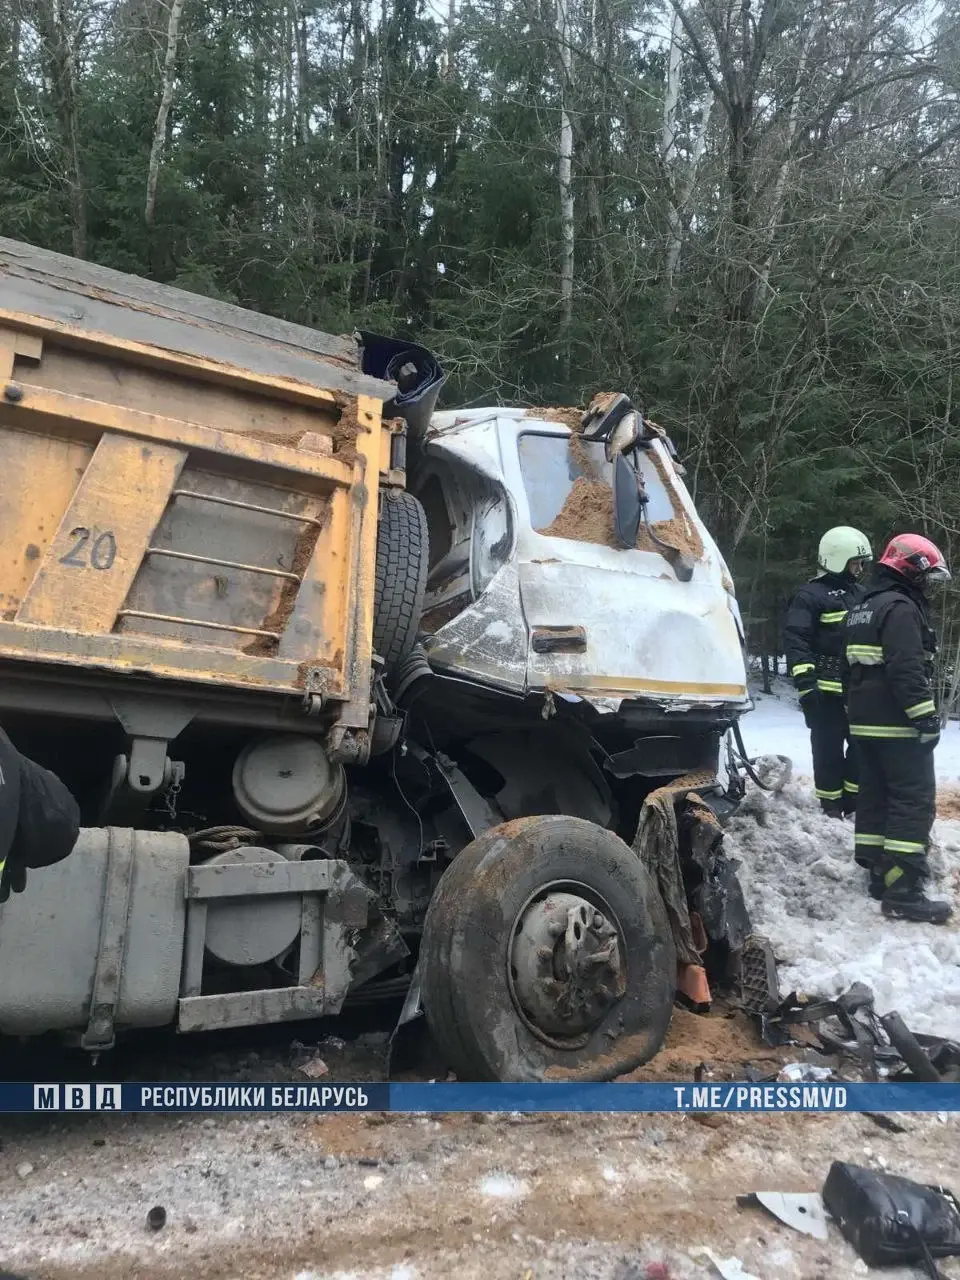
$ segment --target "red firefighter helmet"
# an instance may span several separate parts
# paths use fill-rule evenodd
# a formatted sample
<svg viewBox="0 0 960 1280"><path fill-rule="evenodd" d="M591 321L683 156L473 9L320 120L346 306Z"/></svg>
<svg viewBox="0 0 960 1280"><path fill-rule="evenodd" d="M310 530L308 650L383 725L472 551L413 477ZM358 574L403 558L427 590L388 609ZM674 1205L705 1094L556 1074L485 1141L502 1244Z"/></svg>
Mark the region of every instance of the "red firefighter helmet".
<svg viewBox="0 0 960 1280"><path fill-rule="evenodd" d="M949 580L951 576L943 554L933 542L918 534L903 534L895 537L889 542L879 562L896 571L912 582L921 583Z"/></svg>

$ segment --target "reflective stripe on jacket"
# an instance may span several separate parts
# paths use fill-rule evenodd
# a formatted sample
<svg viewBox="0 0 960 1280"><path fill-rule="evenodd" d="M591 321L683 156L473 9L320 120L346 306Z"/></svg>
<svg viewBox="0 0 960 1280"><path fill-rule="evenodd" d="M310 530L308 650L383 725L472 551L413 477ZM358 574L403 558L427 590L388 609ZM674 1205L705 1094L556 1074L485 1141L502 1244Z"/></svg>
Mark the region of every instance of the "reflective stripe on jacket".
<svg viewBox="0 0 960 1280"><path fill-rule="evenodd" d="M935 631L930 625L925 598L900 576L880 565L874 583L866 589L855 607L849 611L844 630L848 691L848 711L852 736L879 739L915 739L920 735L915 723L937 715L934 688Z"/></svg>
<svg viewBox="0 0 960 1280"><path fill-rule="evenodd" d="M844 670L843 657L844 625L850 608L859 597L859 586L848 575L824 574L801 586L788 603L784 633L784 642L788 671L799 689L801 698L814 687L825 693L842 695Z"/></svg>

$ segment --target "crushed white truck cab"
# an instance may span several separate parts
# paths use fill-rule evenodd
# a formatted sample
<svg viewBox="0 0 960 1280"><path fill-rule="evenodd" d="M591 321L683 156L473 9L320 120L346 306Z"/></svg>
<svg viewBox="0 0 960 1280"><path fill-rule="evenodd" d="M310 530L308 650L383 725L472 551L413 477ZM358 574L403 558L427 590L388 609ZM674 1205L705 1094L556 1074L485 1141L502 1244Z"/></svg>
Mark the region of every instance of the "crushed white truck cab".
<svg viewBox="0 0 960 1280"><path fill-rule="evenodd" d="M748 703L741 622L730 575L678 472L666 441L653 434L639 460L652 525L692 553L692 575L684 582L650 538L632 550L613 545L613 497L604 505L613 470L601 443L570 444L577 438L570 427L532 411L496 408L434 414L427 432L413 490L426 510L432 550L423 621L431 634L424 646L432 667L515 693L548 692L568 702L582 700L605 715L648 701L659 710L713 709L721 719L745 709ZM579 481L595 509L568 511Z"/></svg>

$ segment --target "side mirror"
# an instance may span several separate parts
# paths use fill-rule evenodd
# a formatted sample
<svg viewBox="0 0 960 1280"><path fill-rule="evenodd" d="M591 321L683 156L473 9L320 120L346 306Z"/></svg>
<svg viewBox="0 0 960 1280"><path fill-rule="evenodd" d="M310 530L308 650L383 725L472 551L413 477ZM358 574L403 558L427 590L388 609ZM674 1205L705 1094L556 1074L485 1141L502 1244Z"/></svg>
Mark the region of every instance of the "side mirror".
<svg viewBox="0 0 960 1280"><path fill-rule="evenodd" d="M595 397L581 420L581 433L585 440L600 442L606 441L622 418L634 408L627 396L621 393L604 393Z"/></svg>
<svg viewBox="0 0 960 1280"><path fill-rule="evenodd" d="M614 461L613 487L614 491L614 523L617 540L624 549L636 549L641 513L641 497L636 470L621 452L616 454Z"/></svg>
<svg viewBox="0 0 960 1280"><path fill-rule="evenodd" d="M605 442L605 454L608 462L613 460L616 456L630 452L636 448L640 437L641 429L640 415L635 411L630 411L623 416L613 429Z"/></svg>

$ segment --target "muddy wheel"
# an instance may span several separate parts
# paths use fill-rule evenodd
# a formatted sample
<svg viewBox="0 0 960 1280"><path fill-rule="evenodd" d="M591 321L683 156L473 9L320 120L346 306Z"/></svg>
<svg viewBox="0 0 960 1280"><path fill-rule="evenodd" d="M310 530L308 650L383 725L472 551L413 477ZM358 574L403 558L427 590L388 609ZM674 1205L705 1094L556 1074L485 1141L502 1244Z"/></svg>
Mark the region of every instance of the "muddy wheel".
<svg viewBox="0 0 960 1280"><path fill-rule="evenodd" d="M422 612L428 565L428 533L425 513L418 499L403 491L386 491L383 496L378 530L373 637L373 650L382 657L388 670L407 657L415 643Z"/></svg>
<svg viewBox="0 0 960 1280"><path fill-rule="evenodd" d="M489 1081L606 1080L642 1065L660 1049L669 1026L675 991L676 961L668 919L657 888L635 854L615 834L582 820L557 815L519 819L487 832L462 851L443 875L426 914L420 958L423 1007L434 1039L460 1079Z"/></svg>

